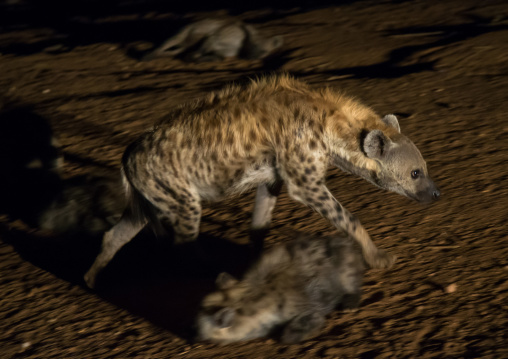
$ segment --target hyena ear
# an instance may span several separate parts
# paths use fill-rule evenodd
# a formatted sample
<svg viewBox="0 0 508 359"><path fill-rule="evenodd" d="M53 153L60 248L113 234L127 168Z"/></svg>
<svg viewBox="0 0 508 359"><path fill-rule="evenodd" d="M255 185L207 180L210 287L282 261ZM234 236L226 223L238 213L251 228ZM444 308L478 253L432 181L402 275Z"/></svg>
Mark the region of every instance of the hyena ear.
<svg viewBox="0 0 508 359"><path fill-rule="evenodd" d="M388 114L382 118L383 122L388 125L395 128L400 134L400 126L398 120L396 116L392 114Z"/></svg>
<svg viewBox="0 0 508 359"><path fill-rule="evenodd" d="M366 135L363 141L363 151L369 158L378 159L382 158L389 145L390 141L381 130L372 130Z"/></svg>
<svg viewBox="0 0 508 359"><path fill-rule="evenodd" d="M218 311L213 315L213 319L216 326L220 328L226 328L231 326L233 321L235 317L235 311L231 308L227 307L224 307Z"/></svg>
<svg viewBox="0 0 508 359"><path fill-rule="evenodd" d="M217 277L215 282L217 287L220 289L226 289L230 288L235 285L239 281L227 272L221 272Z"/></svg>

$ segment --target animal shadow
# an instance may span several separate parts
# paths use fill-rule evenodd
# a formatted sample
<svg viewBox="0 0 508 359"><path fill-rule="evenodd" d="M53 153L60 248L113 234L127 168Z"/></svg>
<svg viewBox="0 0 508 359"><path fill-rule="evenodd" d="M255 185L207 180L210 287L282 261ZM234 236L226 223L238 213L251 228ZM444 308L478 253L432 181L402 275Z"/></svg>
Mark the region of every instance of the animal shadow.
<svg viewBox="0 0 508 359"><path fill-rule="evenodd" d="M49 122L43 117L37 114L29 105L8 104L0 110L0 164L3 174L0 178L0 212L6 213L15 218L21 218L27 223L34 223L37 215L47 204L51 202L60 189L60 178L58 172L62 159L58 146Z"/></svg>
<svg viewBox="0 0 508 359"><path fill-rule="evenodd" d="M251 261L252 251L248 246L240 245L206 234L201 235L195 243L179 245L173 245L171 235L166 238L156 237L151 229L147 228L121 249L98 278L96 294L105 300L136 315L140 316L180 337L190 340L194 337L194 319L203 297L215 289L215 279L220 272L225 271L241 276ZM22 258L66 281L86 288L83 278L84 273L89 269L100 249L101 243L101 235L71 235L49 236L34 231L30 233L22 230L10 229L5 225L0 225L0 235L3 241L11 245Z"/></svg>
<svg viewBox="0 0 508 359"><path fill-rule="evenodd" d="M375 64L363 66L357 66L326 71L326 74L334 76L345 76L358 79L369 78L379 78L383 79L398 78L411 74L429 71L436 71L435 67L437 62L435 59L427 60L422 54L430 50L448 46L492 32L505 31L508 27L505 22L500 22L495 18L486 18L479 16L468 16L469 20L461 24L430 26L417 26L401 28L385 32L385 36L405 36L409 38L413 36L427 40L426 42L412 45L406 45L395 49L389 52L386 60ZM297 74L300 76L311 73L312 72L304 72ZM408 61L415 62L407 64ZM415 56L417 60L412 59Z"/></svg>
<svg viewBox="0 0 508 359"><path fill-rule="evenodd" d="M0 165L4 171L19 171L23 169L39 168L52 169L58 165L60 155L53 136L53 132L49 123L46 119L38 114L28 105L9 104L0 110Z"/></svg>

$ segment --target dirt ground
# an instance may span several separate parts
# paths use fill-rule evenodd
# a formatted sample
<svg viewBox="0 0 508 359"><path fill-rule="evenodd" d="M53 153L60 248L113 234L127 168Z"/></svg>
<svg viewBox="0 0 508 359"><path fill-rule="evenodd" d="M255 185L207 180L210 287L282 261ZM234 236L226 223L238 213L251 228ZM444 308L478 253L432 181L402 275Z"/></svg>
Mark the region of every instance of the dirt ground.
<svg viewBox="0 0 508 359"><path fill-rule="evenodd" d="M360 311L353 313L333 313L318 338L296 345L281 345L272 338L225 346L191 341L192 314L203 295L212 289L214 277L220 270L240 271L254 193L222 203L205 206L201 241L207 245L215 262L208 266L200 264L182 248L175 248L146 234L126 246L103 274L98 292L86 289L81 278L99 250L99 238L57 237L27 229L3 214L0 236L0 345L3 358L464 358L508 358L508 136L508 5L503 1L433 1L352 1L337 5L307 2L270 8L267 1L257 8L235 8L224 2L201 11L195 2L173 9L165 2L118 1L107 6L96 1L81 1L56 13L28 2L0 7L0 92L4 95L31 106L52 125L65 153L65 173L69 176L102 168L117 169L124 147L174 106L230 82L273 71L285 71L314 85L338 87L370 104L379 114L392 113L399 115L402 131L418 145L443 196L439 202L426 206L376 188L362 180L331 168L327 185L346 208L357 215L379 246L397 254L398 260L393 269L367 271ZM229 15L257 25L267 35L284 35L283 52L265 61L235 60L195 64L171 58L140 62L141 55L191 19ZM291 200L284 191L275 210L268 246L285 240L285 228L324 234L334 233L330 224L309 209Z"/></svg>

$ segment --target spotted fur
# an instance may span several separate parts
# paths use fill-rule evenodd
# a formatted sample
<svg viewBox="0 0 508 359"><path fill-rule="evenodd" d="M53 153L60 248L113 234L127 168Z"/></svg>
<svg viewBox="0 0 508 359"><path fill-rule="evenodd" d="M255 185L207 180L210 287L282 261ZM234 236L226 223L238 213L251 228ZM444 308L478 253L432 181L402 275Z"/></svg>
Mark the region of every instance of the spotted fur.
<svg viewBox="0 0 508 359"><path fill-rule="evenodd" d="M308 339L318 334L325 322L325 316L331 312L341 303L344 309L355 309L359 304L364 265L361 253L356 242L348 237L311 237L303 235L285 244L277 246L263 254L260 260L248 271L242 280L238 281L223 272L217 279L218 290L206 296L203 301L197 320L198 339L224 344L263 337L281 329L281 340L286 343L293 343Z"/></svg>
<svg viewBox="0 0 508 359"><path fill-rule="evenodd" d="M428 174L426 164L416 146L400 132L397 119L392 115L381 117L357 101L331 89L314 89L302 82L287 76L277 76L252 81L248 86L232 86L176 108L168 117L128 147L122 161L129 197L132 203L119 223L105 234L102 251L86 276L87 283L93 287L97 274L123 245L129 241L149 222L156 224L160 219L169 221L173 226L177 243L192 241L198 236L202 201L216 201L236 195L258 186L252 224L253 232L264 233L269 226L274 206L282 183L286 184L290 197L310 207L329 220L336 228L346 231L360 243L367 263L373 268L385 268L391 266L395 257L377 248L360 222L341 205L328 190L325 181L327 166L331 164L358 175L380 187L423 201L438 197L439 192ZM419 174L412 179L413 171Z"/></svg>

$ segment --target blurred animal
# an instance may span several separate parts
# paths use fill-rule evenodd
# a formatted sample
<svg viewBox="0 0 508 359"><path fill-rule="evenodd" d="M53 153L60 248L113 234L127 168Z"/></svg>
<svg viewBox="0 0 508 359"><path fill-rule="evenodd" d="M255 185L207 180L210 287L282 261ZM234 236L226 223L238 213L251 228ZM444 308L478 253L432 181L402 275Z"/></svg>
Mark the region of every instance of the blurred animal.
<svg viewBox="0 0 508 359"><path fill-rule="evenodd" d="M238 281L226 273L220 274L216 281L218 290L204 297L197 321L198 340L206 340L224 344L267 336L280 329L282 343L294 343L309 339L317 335L324 325L326 316L341 304L343 309L354 309L359 305L364 268L364 264L360 249L354 239L347 237L332 236L328 237L315 237L301 234L297 239L275 247L263 254L259 261L247 272L242 280Z"/></svg>
<svg viewBox="0 0 508 359"><path fill-rule="evenodd" d="M1 99L7 103L2 105L0 113L0 164L3 174L0 178L0 212L6 213L15 218L24 218L31 222L35 213L39 211L53 194L54 188L54 180L46 180L50 178L59 178L59 172L63 163L63 158L57 141L50 125L44 117L36 113L31 106L14 103L9 103L10 99Z"/></svg>
<svg viewBox="0 0 508 359"><path fill-rule="evenodd" d="M94 234L106 231L118 220L125 206L125 194L123 193L120 175L103 172L99 175L86 175L63 179L60 173L63 166L63 157L49 122L28 106L10 106L0 111L0 165L4 175L0 177L0 211L33 227L49 230L56 233L82 232Z"/></svg>
<svg viewBox="0 0 508 359"><path fill-rule="evenodd" d="M283 40L281 36L266 38L260 35L256 29L252 26L239 21L210 19L207 19L187 25L174 36L169 39L156 49L144 57L143 60L149 60L160 57L169 57L182 56L187 60L196 62L221 60L225 58L234 57L240 57L248 59L262 59L282 46Z"/></svg>
<svg viewBox="0 0 508 359"><path fill-rule="evenodd" d="M67 233L78 232L92 234L102 233L111 228L120 218L121 214L125 207L125 195L122 190L120 176L108 176L84 175L58 181L60 185L53 198L36 216L36 226L57 233Z"/></svg>
<svg viewBox="0 0 508 359"><path fill-rule="evenodd" d="M48 170L57 170L63 165L63 157L60 151L58 142L53 133L51 126L45 118L35 112L30 106L23 105L5 105L0 111L0 166L5 173L15 174L20 171L38 168Z"/></svg>
<svg viewBox="0 0 508 359"><path fill-rule="evenodd" d="M277 76L253 81L245 87L231 86L175 109L169 116L127 148L121 161L130 204L119 223L104 235L101 253L85 276L88 285L93 288L97 275L123 245L127 243L148 223L158 228L161 221L171 223L177 243L193 241L198 237L202 200L215 201L237 195L258 185L251 228L254 239L263 237L270 224L273 209L283 182L287 185L289 196L310 207L329 220L337 229L345 231L359 242L368 265L374 268L387 268L393 264L395 257L377 248L358 219L348 212L332 195L325 184L326 173L329 163L358 175L378 186L422 202L428 202L439 197L439 192L428 173L426 163L415 145L401 133L397 118L393 114L381 118L369 108L346 96L330 89L313 89L304 83L286 76Z"/></svg>
<svg viewBox="0 0 508 359"><path fill-rule="evenodd" d="M111 228L120 218L121 214L125 207L125 195L123 191L120 176L84 175L64 179L57 173L41 169L29 169L23 173L23 176L12 178L8 191L2 191L2 211L12 218L20 219L31 227L48 230L56 234L83 233L92 235L102 233Z"/></svg>

